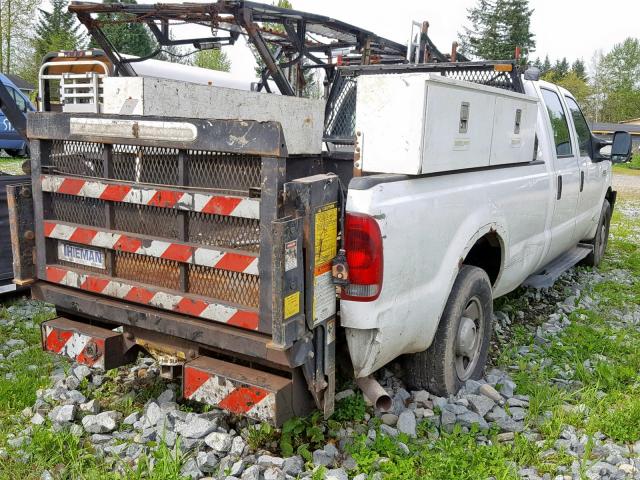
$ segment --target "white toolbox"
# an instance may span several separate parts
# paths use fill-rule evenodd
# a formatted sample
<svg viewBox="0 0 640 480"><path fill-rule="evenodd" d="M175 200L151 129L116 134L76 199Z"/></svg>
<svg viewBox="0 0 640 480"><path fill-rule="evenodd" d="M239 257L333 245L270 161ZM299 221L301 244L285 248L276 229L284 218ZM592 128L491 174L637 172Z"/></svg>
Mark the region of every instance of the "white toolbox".
<svg viewBox="0 0 640 480"><path fill-rule="evenodd" d="M362 170L368 172L408 174L413 175L527 162L533 160L537 111L537 98L493 87L447 78L431 73L363 75L357 79L356 131L361 154Z"/></svg>

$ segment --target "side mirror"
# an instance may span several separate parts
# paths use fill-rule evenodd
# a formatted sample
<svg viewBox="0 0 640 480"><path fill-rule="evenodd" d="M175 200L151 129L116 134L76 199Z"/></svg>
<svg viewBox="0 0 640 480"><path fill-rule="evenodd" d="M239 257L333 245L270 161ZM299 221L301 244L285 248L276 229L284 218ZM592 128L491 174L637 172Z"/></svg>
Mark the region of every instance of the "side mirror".
<svg viewBox="0 0 640 480"><path fill-rule="evenodd" d="M632 143L631 135L627 132L617 131L614 135L611 148L611 159L612 163L625 163L631 161Z"/></svg>

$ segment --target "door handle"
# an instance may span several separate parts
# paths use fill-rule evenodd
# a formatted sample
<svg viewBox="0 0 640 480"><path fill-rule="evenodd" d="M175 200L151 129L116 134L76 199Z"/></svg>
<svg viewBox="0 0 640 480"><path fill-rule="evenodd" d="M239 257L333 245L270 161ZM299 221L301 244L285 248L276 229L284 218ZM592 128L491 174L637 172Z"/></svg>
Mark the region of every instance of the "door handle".
<svg viewBox="0 0 640 480"><path fill-rule="evenodd" d="M560 175L558 176L557 191L557 200L560 200L562 196L562 176Z"/></svg>
<svg viewBox="0 0 640 480"><path fill-rule="evenodd" d="M585 179L585 175L584 171L581 171L580 189L580 192L583 192Z"/></svg>

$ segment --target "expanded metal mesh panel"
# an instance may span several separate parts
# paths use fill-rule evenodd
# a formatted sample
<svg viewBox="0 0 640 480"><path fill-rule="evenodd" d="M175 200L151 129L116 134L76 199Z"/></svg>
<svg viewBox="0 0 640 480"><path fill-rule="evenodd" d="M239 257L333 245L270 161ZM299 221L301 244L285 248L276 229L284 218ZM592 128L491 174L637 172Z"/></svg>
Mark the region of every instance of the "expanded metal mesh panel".
<svg viewBox="0 0 640 480"><path fill-rule="evenodd" d="M92 178L104 178L118 182L189 187L248 197L261 188L262 176L261 158L256 156L231 154L215 152L121 145L112 146L89 142L53 141L50 162L53 173ZM120 202L115 202L45 192L45 219L54 220L166 240L258 253L260 249L260 220ZM48 249L49 261L84 272L100 274L169 291L182 292L244 307L258 308L260 303L260 276L195 265L115 250L107 250L109 263L106 269L94 268L58 260L54 249Z"/></svg>
<svg viewBox="0 0 640 480"><path fill-rule="evenodd" d="M327 105L327 115L325 129L325 137L332 139L341 139L346 140L355 138L356 100L356 79L352 77L346 77L338 76L332 88L332 92Z"/></svg>
<svg viewBox="0 0 640 480"><path fill-rule="evenodd" d="M104 228L106 226L105 205L104 201L91 198L60 194L52 194L46 193L44 198L48 198L48 212L47 219Z"/></svg>
<svg viewBox="0 0 640 480"><path fill-rule="evenodd" d="M261 162L259 157L225 154L212 152L188 151L188 159L189 185L193 187L201 187L218 189L231 193L238 192L246 194L253 188L261 188Z"/></svg>
<svg viewBox="0 0 640 480"><path fill-rule="evenodd" d="M500 72L493 70L467 68L469 69L443 70L442 75L446 77L470 82L494 87L514 91L519 91L519 85L516 81L513 72Z"/></svg>
<svg viewBox="0 0 640 480"><path fill-rule="evenodd" d="M260 245L260 229L258 220L235 217L231 217L198 213L190 213L188 220L188 237L189 241L200 244L235 249L245 250L258 253Z"/></svg>
<svg viewBox="0 0 640 480"><path fill-rule="evenodd" d="M141 183L179 185L179 175L178 150L166 148L123 145L114 145L113 150L113 179Z"/></svg>
<svg viewBox="0 0 640 480"><path fill-rule="evenodd" d="M229 193L247 195L251 189L259 189L261 185L261 158L256 156L200 151L184 151L184 174L185 182L181 182L179 151L175 149L158 147L147 147L128 145L113 145L111 155L112 160L111 173L105 175L105 145L100 143L54 140L52 144L51 164L56 173L151 184L179 186L183 183L187 186L211 189Z"/></svg>
<svg viewBox="0 0 640 480"><path fill-rule="evenodd" d="M151 257L116 251L114 254L114 269L113 276L115 277L174 290L180 290L180 263L155 257Z"/></svg>
<svg viewBox="0 0 640 480"><path fill-rule="evenodd" d="M120 231L170 239L180 239L179 220L180 212L173 209L122 203L113 203L113 229Z"/></svg>
<svg viewBox="0 0 640 480"><path fill-rule="evenodd" d="M102 177L104 172L103 165L104 145L99 143L70 141L53 140L51 147L51 154L50 161L56 172L65 174L94 177Z"/></svg>
<svg viewBox="0 0 640 480"><path fill-rule="evenodd" d="M189 265L187 273L189 293L210 297L248 307L259 307L259 277L242 273L216 269L195 265Z"/></svg>

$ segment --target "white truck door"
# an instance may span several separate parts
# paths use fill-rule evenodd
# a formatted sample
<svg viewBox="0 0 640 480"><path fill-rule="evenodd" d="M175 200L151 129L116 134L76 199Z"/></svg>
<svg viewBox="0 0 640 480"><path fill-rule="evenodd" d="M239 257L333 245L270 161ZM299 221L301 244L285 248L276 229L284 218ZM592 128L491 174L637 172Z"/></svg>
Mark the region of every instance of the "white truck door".
<svg viewBox="0 0 640 480"><path fill-rule="evenodd" d="M589 154L589 145L591 141L591 132L578 104L572 97L565 95L565 100L576 132L579 155L580 179L580 193L576 218L576 231L573 239L578 242L587 239L597 224L601 212L604 181L603 180L603 172L606 177L606 162L593 162Z"/></svg>
<svg viewBox="0 0 640 480"><path fill-rule="evenodd" d="M570 248L575 243L573 239L576 225L576 212L579 198L580 182L580 173L577 156L573 150L567 114L556 89L549 86L542 86L540 90L549 118L548 127L555 146L552 156L555 169L555 176L556 188L555 193L556 199L551 226L551 244L547 258L547 262L552 260Z"/></svg>

